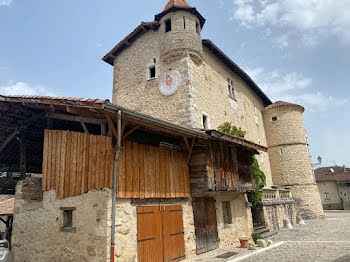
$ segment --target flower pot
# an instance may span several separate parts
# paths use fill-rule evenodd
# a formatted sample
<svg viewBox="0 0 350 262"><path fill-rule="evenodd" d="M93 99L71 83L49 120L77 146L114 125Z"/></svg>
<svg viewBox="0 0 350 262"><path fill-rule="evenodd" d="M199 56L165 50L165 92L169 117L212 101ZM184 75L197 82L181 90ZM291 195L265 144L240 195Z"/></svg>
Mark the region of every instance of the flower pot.
<svg viewBox="0 0 350 262"><path fill-rule="evenodd" d="M242 249L243 248L248 248L249 245L248 241L249 243L249 238L245 237L241 238L239 238L240 244Z"/></svg>

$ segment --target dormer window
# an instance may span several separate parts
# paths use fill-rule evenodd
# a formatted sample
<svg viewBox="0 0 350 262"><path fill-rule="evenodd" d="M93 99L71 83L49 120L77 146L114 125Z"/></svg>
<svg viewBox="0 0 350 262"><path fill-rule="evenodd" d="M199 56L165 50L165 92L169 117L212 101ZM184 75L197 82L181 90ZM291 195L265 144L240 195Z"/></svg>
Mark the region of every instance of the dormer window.
<svg viewBox="0 0 350 262"><path fill-rule="evenodd" d="M169 19L165 21L165 32L170 32L172 30L172 26L171 19Z"/></svg>

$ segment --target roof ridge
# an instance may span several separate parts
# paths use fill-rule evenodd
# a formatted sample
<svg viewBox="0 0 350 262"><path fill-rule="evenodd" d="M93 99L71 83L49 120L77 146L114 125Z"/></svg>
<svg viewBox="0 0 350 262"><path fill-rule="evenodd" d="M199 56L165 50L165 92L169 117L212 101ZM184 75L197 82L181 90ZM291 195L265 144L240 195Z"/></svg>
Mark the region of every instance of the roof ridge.
<svg viewBox="0 0 350 262"><path fill-rule="evenodd" d="M173 7L188 8L192 8L186 0L168 0L168 1L164 8L162 12L167 10Z"/></svg>

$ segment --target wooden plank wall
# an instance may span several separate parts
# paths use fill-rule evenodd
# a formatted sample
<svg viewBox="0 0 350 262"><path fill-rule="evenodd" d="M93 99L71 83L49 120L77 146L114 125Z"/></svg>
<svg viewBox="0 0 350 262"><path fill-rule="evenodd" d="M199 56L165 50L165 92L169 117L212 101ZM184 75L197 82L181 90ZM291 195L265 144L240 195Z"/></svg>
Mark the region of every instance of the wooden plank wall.
<svg viewBox="0 0 350 262"><path fill-rule="evenodd" d="M177 151L164 149L152 146L135 143L136 142L125 141L123 148L120 154L118 165L118 198L137 198L141 199L164 198L185 198L190 197L189 172L185 153ZM120 174L125 174L124 176Z"/></svg>
<svg viewBox="0 0 350 262"><path fill-rule="evenodd" d="M238 182L239 178L238 175L237 152L237 148L231 146L227 146L224 142L210 142L210 152L207 158L207 166L209 181L209 188L213 188L216 191L236 191L238 188ZM215 183L214 185L211 183Z"/></svg>
<svg viewBox="0 0 350 262"><path fill-rule="evenodd" d="M44 137L43 164L43 170L42 187L44 191L51 190L56 190L56 194L60 198L79 195L87 192L93 189L107 187L112 187L113 165L113 158L112 141L110 137L102 136L98 136L75 132L54 130L45 130Z"/></svg>
<svg viewBox="0 0 350 262"><path fill-rule="evenodd" d="M52 190L56 190L57 196L61 198L80 195L94 189L107 187L112 188L113 178L113 167L114 151L111 138L104 136L98 136L75 132L54 130L45 130L44 140L43 161L43 176L42 187L44 191ZM162 198L185 198L190 197L189 170L184 153L136 143L135 142L125 141L122 148L118 162L118 186L117 190L119 198L132 198L139 199Z"/></svg>

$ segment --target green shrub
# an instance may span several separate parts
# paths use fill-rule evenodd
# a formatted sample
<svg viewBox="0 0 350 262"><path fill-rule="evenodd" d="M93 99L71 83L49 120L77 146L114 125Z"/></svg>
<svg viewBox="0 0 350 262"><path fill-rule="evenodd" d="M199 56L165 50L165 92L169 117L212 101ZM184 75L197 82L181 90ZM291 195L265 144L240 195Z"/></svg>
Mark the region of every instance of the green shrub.
<svg viewBox="0 0 350 262"><path fill-rule="evenodd" d="M237 128L237 127L228 122L225 122L225 123L219 126L218 129L221 132L231 135L235 137L242 138L244 138L246 134L246 131L242 130L241 128Z"/></svg>

